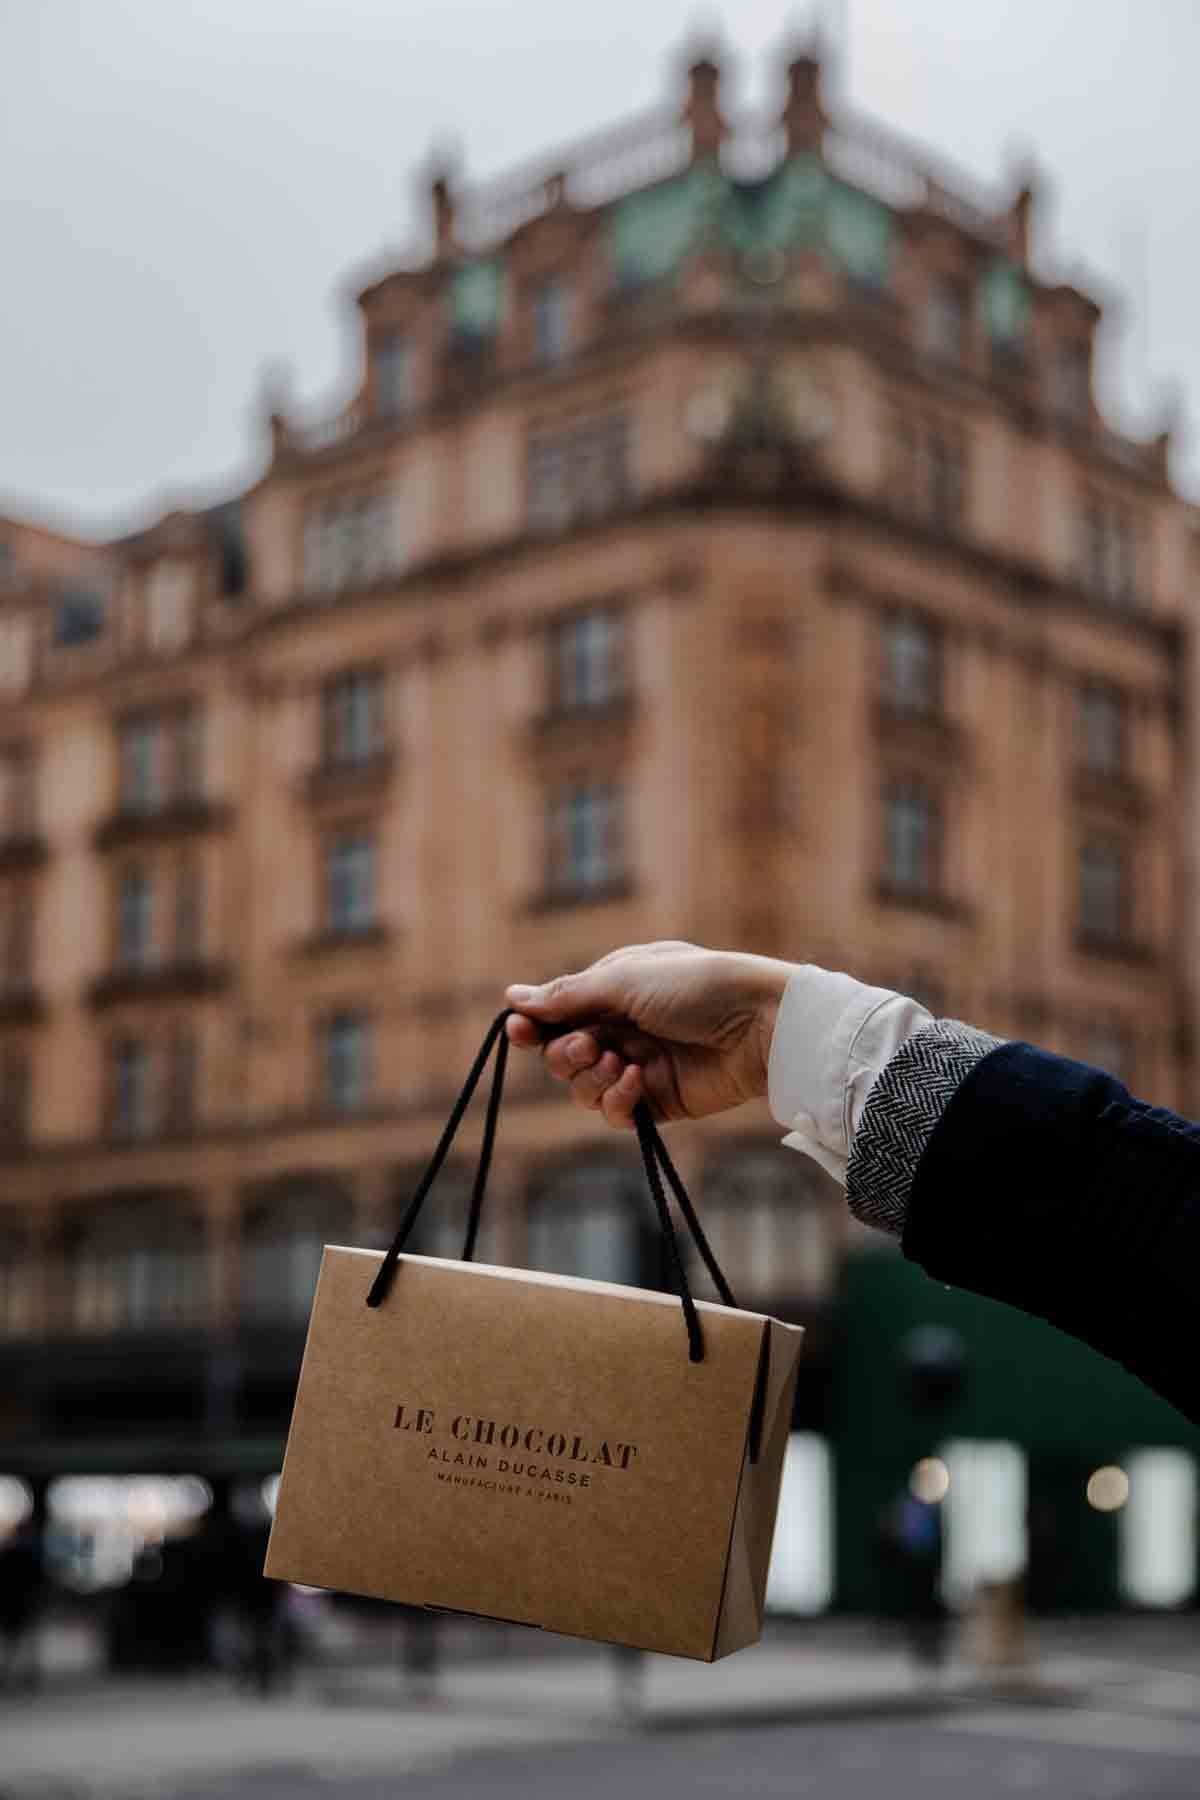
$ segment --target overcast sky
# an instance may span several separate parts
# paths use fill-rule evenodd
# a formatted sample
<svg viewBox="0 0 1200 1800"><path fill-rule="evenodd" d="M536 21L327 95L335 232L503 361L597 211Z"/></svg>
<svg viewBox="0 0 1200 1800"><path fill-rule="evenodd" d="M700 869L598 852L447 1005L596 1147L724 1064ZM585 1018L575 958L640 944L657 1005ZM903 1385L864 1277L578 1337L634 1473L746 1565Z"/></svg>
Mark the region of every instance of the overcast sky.
<svg viewBox="0 0 1200 1800"><path fill-rule="evenodd" d="M748 0L705 12L676 0L291 0L0 0L0 420L0 510L22 509L101 532L128 526L168 505L220 498L256 469L262 452L253 394L265 362L290 362L298 396L312 402L346 382L352 350L345 278L390 245L401 249L412 236L414 176L435 140L458 139L469 175L488 175L677 91L680 48L699 22L721 20L731 55L730 102L772 94L785 36L807 10ZM1176 382L1188 427L1174 470L1192 496L1200 495L1200 328L1197 324L1200 11L1198 0L826 0L826 14L844 42L834 93L994 182L1022 151L1035 154L1047 178L1038 242L1042 264L1070 275L1084 268L1125 301L1104 336L1101 392L1118 427L1148 427Z"/></svg>

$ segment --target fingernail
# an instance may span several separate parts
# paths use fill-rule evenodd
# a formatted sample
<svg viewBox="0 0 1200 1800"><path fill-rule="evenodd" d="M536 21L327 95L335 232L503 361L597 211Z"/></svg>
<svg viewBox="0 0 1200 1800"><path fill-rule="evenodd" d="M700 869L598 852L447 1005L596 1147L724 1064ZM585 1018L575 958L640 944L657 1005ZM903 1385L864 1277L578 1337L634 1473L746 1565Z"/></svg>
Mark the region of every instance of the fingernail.
<svg viewBox="0 0 1200 1800"><path fill-rule="evenodd" d="M566 1053L569 1061L574 1064L583 1064L588 1059L588 1048L582 1036L574 1036L567 1042Z"/></svg>
<svg viewBox="0 0 1200 1800"><path fill-rule="evenodd" d="M507 998L515 1005L527 1004L535 995L536 989L530 986L518 985L510 985L507 990Z"/></svg>

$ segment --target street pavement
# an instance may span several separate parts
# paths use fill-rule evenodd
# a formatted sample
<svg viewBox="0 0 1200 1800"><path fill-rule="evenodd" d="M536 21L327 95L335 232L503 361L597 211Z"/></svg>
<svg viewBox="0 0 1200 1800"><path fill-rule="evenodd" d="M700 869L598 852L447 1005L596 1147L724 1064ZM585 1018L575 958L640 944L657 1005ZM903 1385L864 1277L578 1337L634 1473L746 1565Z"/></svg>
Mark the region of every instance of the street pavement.
<svg viewBox="0 0 1200 1800"><path fill-rule="evenodd" d="M902 1648L832 1627L773 1634L766 1643L711 1668L664 1658L622 1659L568 1645L446 1667L433 1699L408 1695L395 1664L306 1669L290 1692L264 1701L236 1692L223 1679L49 1684L38 1694L0 1696L0 1800L385 1800L588 1798L623 1789L628 1800L721 1794L820 1796L826 1800L932 1800L986 1800L1023 1793L1065 1800L1196 1800L1200 1792L1200 1633L1183 1620L1175 1632L1139 1637L1136 1627L1059 1632L1043 1645L1034 1669L1001 1684L958 1661L936 1678L913 1671Z"/></svg>

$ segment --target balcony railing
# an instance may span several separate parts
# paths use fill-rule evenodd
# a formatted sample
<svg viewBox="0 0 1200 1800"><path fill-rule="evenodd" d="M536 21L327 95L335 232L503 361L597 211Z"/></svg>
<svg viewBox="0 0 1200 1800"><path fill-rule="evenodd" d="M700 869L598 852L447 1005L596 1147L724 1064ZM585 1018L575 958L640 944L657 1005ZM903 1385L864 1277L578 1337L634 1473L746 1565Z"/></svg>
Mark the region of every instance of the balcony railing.
<svg viewBox="0 0 1200 1800"><path fill-rule="evenodd" d="M97 848L106 849L154 836L186 835L206 830L224 823L230 814L227 806L199 795L176 794L151 807L123 804L96 828L94 840Z"/></svg>
<svg viewBox="0 0 1200 1800"><path fill-rule="evenodd" d="M202 995L218 991L227 984L229 977L228 965L218 961L199 958L178 958L173 960L120 965L111 969L93 983L89 991L89 999L93 1008L99 1009L131 999L176 998Z"/></svg>
<svg viewBox="0 0 1200 1800"><path fill-rule="evenodd" d="M691 130L672 113L658 107L489 181L466 188L459 201L457 227L461 243L477 252L504 241L513 231L546 212L561 199L579 207L595 207L682 172L692 160ZM927 208L968 233L995 241L1006 207L985 185L950 165L935 167L916 145L872 121L846 115L826 131L822 155L833 173L893 207ZM776 118L750 114L735 121L721 151L721 166L737 180L753 180L767 177L786 157L786 134Z"/></svg>
<svg viewBox="0 0 1200 1800"><path fill-rule="evenodd" d="M340 796L348 791L356 792L386 786L394 773L395 755L390 747L382 745L361 756L346 756L328 755L312 768L304 779L304 788L310 800L317 801Z"/></svg>
<svg viewBox="0 0 1200 1800"><path fill-rule="evenodd" d="M43 1005L41 997L31 978L15 976L0 976L0 1024L33 1024L43 1016Z"/></svg>
<svg viewBox="0 0 1200 1800"><path fill-rule="evenodd" d="M504 240L522 225L550 210L560 197L577 207L595 207L683 171L691 160L691 132L673 113L659 107L579 140L556 159L540 158L493 180L469 187L459 199L457 233L465 248L479 251Z"/></svg>
<svg viewBox="0 0 1200 1800"><path fill-rule="evenodd" d="M19 826L0 834L0 872L34 868L44 862L49 854L46 841L33 825Z"/></svg>

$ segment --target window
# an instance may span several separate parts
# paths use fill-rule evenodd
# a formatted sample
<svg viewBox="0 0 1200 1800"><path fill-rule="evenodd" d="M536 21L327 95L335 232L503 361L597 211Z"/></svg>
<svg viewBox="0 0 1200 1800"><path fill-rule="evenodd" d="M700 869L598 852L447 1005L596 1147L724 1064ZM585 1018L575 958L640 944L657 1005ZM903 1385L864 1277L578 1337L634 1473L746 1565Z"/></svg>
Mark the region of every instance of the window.
<svg viewBox="0 0 1200 1800"><path fill-rule="evenodd" d="M153 888L149 876L139 868L132 868L125 871L120 880L117 907L117 961L120 968L134 970L147 967L153 959Z"/></svg>
<svg viewBox="0 0 1200 1800"><path fill-rule="evenodd" d="M207 1307L207 1268L203 1230L197 1217L181 1208L172 1195L160 1195L151 1200L104 1204L79 1230L70 1259L72 1318L79 1329L101 1331L199 1322Z"/></svg>
<svg viewBox="0 0 1200 1800"><path fill-rule="evenodd" d="M890 783L885 793L884 881L890 888L915 894L931 893L936 887L939 823L937 806L927 785L920 780L907 779Z"/></svg>
<svg viewBox="0 0 1200 1800"><path fill-rule="evenodd" d="M361 1110L369 1098L372 1078L370 1021L363 1012L347 1011L335 1015L325 1024L323 1047L325 1104L334 1111L348 1113Z"/></svg>
<svg viewBox="0 0 1200 1800"><path fill-rule="evenodd" d="M202 720L199 708L188 703L167 713L132 715L121 722L118 729L119 767L119 803L122 813L151 816L173 804L197 800L203 789L202 747Z"/></svg>
<svg viewBox="0 0 1200 1800"><path fill-rule="evenodd" d="M963 282L940 277L933 282L926 299L922 323L922 347L927 354L950 361L960 361L964 353L968 313L968 290Z"/></svg>
<svg viewBox="0 0 1200 1800"><path fill-rule="evenodd" d="M558 622L551 629L551 676L552 704L555 710L572 711L604 707L620 697L624 690L624 619L615 610L605 608L578 613Z"/></svg>
<svg viewBox="0 0 1200 1800"><path fill-rule="evenodd" d="M121 1040L114 1046L112 1054L112 1127L115 1137L124 1140L137 1140L149 1137L154 1129L151 1058L146 1044L137 1040Z"/></svg>
<svg viewBox="0 0 1200 1800"><path fill-rule="evenodd" d="M139 716L123 721L119 731L120 769L120 804L124 812L151 813L160 810L165 803L166 784L161 721L154 716Z"/></svg>
<svg viewBox="0 0 1200 1800"><path fill-rule="evenodd" d="M107 608L105 595L100 590L85 587L69 586L60 590L54 609L53 642L58 647L75 647L96 641L104 632Z"/></svg>
<svg viewBox="0 0 1200 1800"><path fill-rule="evenodd" d="M620 882L624 875L623 820L624 794L617 786L602 784L576 784L555 796L550 803L548 874L552 893L583 895L602 892Z"/></svg>
<svg viewBox="0 0 1200 1800"><path fill-rule="evenodd" d="M241 1309L245 1318L256 1320L305 1320L311 1306L325 1243L352 1242L352 1209L349 1197L333 1184L300 1177L281 1182L272 1194L248 1211L241 1250Z"/></svg>
<svg viewBox="0 0 1200 1800"><path fill-rule="evenodd" d="M29 1058L22 1050L11 1048L0 1054L0 1142L9 1148L23 1145L28 1140L31 1084Z"/></svg>
<svg viewBox="0 0 1200 1800"><path fill-rule="evenodd" d="M194 1032L181 1027L172 1036L169 1049L168 1098L168 1114L171 1130L181 1133L191 1132L196 1120L196 1093L198 1073L198 1047Z"/></svg>
<svg viewBox="0 0 1200 1800"><path fill-rule="evenodd" d="M767 1300L827 1298L831 1290L836 1268L835 1237L836 1200L830 1182L811 1165L800 1172L781 1169L771 1147L749 1147L717 1156L704 1170L700 1215L717 1260L735 1293ZM690 1262L697 1284L707 1280L696 1250L690 1247Z"/></svg>
<svg viewBox="0 0 1200 1800"><path fill-rule="evenodd" d="M387 494L355 493L333 496L311 505L304 522L303 579L306 593L330 593L380 580L397 565L395 511L392 498Z"/></svg>
<svg viewBox="0 0 1200 1800"><path fill-rule="evenodd" d="M532 529L558 530L584 519L602 516L620 508L630 497L628 422L624 415L616 414L561 432L537 434L530 440L528 454L528 518Z"/></svg>
<svg viewBox="0 0 1200 1800"><path fill-rule="evenodd" d="M965 506L967 450L964 432L950 421L916 418L906 412L896 415L892 423L890 457L886 474L886 489L889 500L899 510L949 533L961 528Z"/></svg>
<svg viewBox="0 0 1200 1800"><path fill-rule="evenodd" d="M940 634L929 621L910 611L897 611L886 616L883 627L883 697L890 706L907 713L928 714L938 710L940 684Z"/></svg>
<svg viewBox="0 0 1200 1800"><path fill-rule="evenodd" d="M358 765L369 761L380 750L382 739L382 679L378 670L350 671L327 683L323 691L323 738L325 763L335 766Z"/></svg>
<svg viewBox="0 0 1200 1800"><path fill-rule="evenodd" d="M203 871L199 861L194 855L185 855L179 862L176 875L174 949L176 959L182 964L200 961L203 951Z"/></svg>
<svg viewBox="0 0 1200 1800"><path fill-rule="evenodd" d="M1104 683L1088 682L1080 689L1078 699L1078 724L1080 753L1084 765L1089 771L1105 774L1118 774L1124 765L1126 724L1124 698L1120 690Z"/></svg>
<svg viewBox="0 0 1200 1800"><path fill-rule="evenodd" d="M33 898L30 891L10 882L7 887L2 923L0 976L6 989L22 992L30 987L33 970Z"/></svg>
<svg viewBox="0 0 1200 1800"><path fill-rule="evenodd" d="M1125 934L1128 924L1128 884L1125 848L1117 839L1096 837L1086 840L1080 848L1078 876L1079 928L1084 937L1103 942L1119 942Z"/></svg>
<svg viewBox="0 0 1200 1800"><path fill-rule="evenodd" d="M629 1285L657 1287L661 1276L661 1252L652 1214L640 1189L640 1172L605 1158L563 1166L537 1183L530 1194L525 1261L530 1268Z"/></svg>
<svg viewBox="0 0 1200 1800"><path fill-rule="evenodd" d="M1076 421L1087 419L1090 409L1090 351L1085 343L1072 342L1060 345L1055 352L1051 366L1051 401L1055 411L1062 417Z"/></svg>
<svg viewBox="0 0 1200 1800"><path fill-rule="evenodd" d="M528 503L530 524L539 529L554 529L566 526L570 521L572 514L570 479L570 447L566 437L536 439L530 444L528 474Z"/></svg>
<svg viewBox="0 0 1200 1800"><path fill-rule="evenodd" d="M473 1186L473 1172L452 1161L443 1167L405 1247L406 1253L457 1260L463 1251ZM422 1166L398 1170L394 1191L392 1222L381 1235L383 1244L389 1242L399 1224L424 1172ZM496 1213L485 1205L476 1242L476 1259L483 1263L498 1263L504 1261Z"/></svg>
<svg viewBox="0 0 1200 1800"><path fill-rule="evenodd" d="M213 509L208 515L209 527L216 560L219 591L223 598L233 600L240 599L248 588L250 571L248 550L242 524L241 511L237 503L230 503Z"/></svg>
<svg viewBox="0 0 1200 1800"><path fill-rule="evenodd" d="M413 361L411 345L403 335L397 332L389 332L379 337L374 354L375 406L379 415L386 418L397 418L408 412L413 405Z"/></svg>
<svg viewBox="0 0 1200 1800"><path fill-rule="evenodd" d="M545 366L561 362L568 355L570 348L570 311L571 291L569 283L559 277L542 280L534 289L532 309L534 353L537 362Z"/></svg>
<svg viewBox="0 0 1200 1800"><path fill-rule="evenodd" d="M923 471L923 507L931 523L944 530L952 530L960 523L963 507L965 459L961 434L947 429L933 428L925 435Z"/></svg>
<svg viewBox="0 0 1200 1800"><path fill-rule="evenodd" d="M171 719L174 798L184 802L197 799L201 795L203 784L203 743L201 714L196 706L186 706L175 713Z"/></svg>
<svg viewBox="0 0 1200 1800"><path fill-rule="evenodd" d="M9 839L28 837L35 829L34 776L35 763L29 746L13 746L0 754L0 838Z"/></svg>
<svg viewBox="0 0 1200 1800"><path fill-rule="evenodd" d="M1096 598L1116 607L1130 607L1136 604L1137 586L1136 534L1133 518L1125 507L1090 495L1084 502L1080 517L1080 577L1085 588Z"/></svg>
<svg viewBox="0 0 1200 1800"><path fill-rule="evenodd" d="M375 844L371 837L361 832L336 836L326 848L325 870L327 931L340 936L357 934L370 930L376 922L375 897Z"/></svg>

